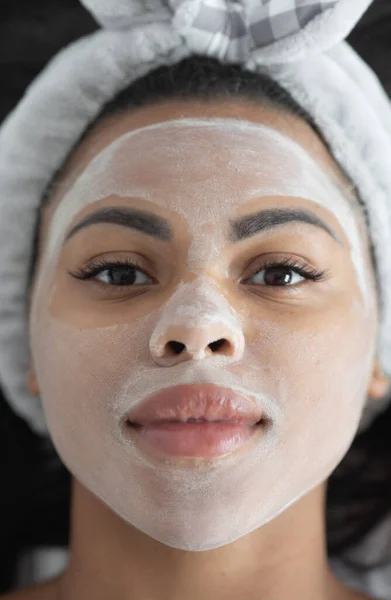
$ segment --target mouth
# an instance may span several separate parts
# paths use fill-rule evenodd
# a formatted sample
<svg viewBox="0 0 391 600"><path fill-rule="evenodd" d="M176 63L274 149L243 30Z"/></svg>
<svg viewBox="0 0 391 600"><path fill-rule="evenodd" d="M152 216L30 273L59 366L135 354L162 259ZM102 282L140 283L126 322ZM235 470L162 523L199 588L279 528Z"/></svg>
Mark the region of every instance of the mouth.
<svg viewBox="0 0 391 600"><path fill-rule="evenodd" d="M165 389L161 392L147 398L128 414L126 420L128 433L141 450L160 456L206 458L219 457L241 449L250 440L264 432L267 420L254 401L235 393L231 390L207 384L201 385L186 385Z"/></svg>

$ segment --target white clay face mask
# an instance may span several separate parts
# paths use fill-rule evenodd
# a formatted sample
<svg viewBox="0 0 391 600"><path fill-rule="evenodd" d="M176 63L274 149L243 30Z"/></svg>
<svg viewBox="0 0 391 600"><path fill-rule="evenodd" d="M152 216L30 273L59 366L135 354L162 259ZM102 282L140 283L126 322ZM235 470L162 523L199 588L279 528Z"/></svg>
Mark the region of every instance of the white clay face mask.
<svg viewBox="0 0 391 600"><path fill-rule="evenodd" d="M237 120L182 120L146 127L124 135L98 154L63 197L52 218L35 288L31 312L31 347L46 419L55 445L68 470L86 487L128 523L162 543L180 549L202 551L226 545L262 526L327 478L345 454L355 434L361 414L375 350L375 308L367 261L354 213L340 191L304 149L274 129ZM161 459L145 452L123 426L126 413L151 394L172 386L203 383L226 387L254 401L268 424L239 449L218 457ZM232 279L227 257L229 222L246 203L252 211L282 206L330 211L346 236L345 247L311 224L296 224L273 229L254 238L248 258L273 253L315 255L331 269L329 281L310 281L295 297L280 288L267 295L251 294L243 283ZM129 262L141 253L157 263L156 278L163 272L161 288L115 298L91 280L79 281L67 274L97 255L108 260L109 253L129 254ZM80 219L101 206L142 207L161 215L174 215L189 242L185 253L163 251L153 238L116 225L90 225L63 244L66 235ZM186 345L184 356L167 351L169 340ZM211 353L209 344L223 338L228 344ZM338 272L342 261L349 261L350 276ZM140 268L148 273L146 261Z"/></svg>

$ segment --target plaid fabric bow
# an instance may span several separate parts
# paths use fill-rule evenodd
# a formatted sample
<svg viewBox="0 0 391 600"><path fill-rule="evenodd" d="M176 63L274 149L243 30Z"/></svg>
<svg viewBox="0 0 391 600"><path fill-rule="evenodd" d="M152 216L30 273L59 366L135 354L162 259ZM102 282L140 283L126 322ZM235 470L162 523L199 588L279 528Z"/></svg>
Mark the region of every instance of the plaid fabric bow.
<svg viewBox="0 0 391 600"><path fill-rule="evenodd" d="M206 54L222 59L243 63L258 49L267 49L264 62L292 62L303 57L303 44L297 44L296 37L302 37L307 51L319 52L329 48L346 37L355 23L370 3L370 0L300 0L144 0L81 0L87 9L91 11L102 26L109 29L125 29L138 27L143 23L171 20L174 28L185 40L187 44L194 53ZM292 43L289 48L284 44L285 56L281 56L281 41L291 37ZM323 41L319 24L320 18L324 22L327 34ZM315 26L317 35L311 35Z"/></svg>

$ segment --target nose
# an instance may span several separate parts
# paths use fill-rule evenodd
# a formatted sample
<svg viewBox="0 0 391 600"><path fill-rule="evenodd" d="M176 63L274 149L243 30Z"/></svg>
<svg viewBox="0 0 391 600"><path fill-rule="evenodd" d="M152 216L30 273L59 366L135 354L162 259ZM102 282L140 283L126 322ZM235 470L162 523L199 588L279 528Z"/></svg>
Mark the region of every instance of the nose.
<svg viewBox="0 0 391 600"><path fill-rule="evenodd" d="M241 330L220 323L207 325L204 327L190 327L183 325L171 325L164 332L155 342L150 344L150 348L152 356L155 362L162 366L171 366L189 360L201 360L214 355L230 357L230 361L234 362L240 359L243 353L244 341Z"/></svg>

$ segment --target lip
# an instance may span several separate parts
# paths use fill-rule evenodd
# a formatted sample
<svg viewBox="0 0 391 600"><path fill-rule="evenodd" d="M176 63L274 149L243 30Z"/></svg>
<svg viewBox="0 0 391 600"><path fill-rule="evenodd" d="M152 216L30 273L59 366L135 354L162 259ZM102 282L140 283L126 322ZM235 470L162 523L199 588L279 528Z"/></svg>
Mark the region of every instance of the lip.
<svg viewBox="0 0 391 600"><path fill-rule="evenodd" d="M263 414L254 401L236 393L230 389L208 384L184 385L167 388L146 398L127 414L128 427L135 442L149 453L175 457L198 457L211 458L230 453L242 446L251 438L258 433L263 422ZM202 419L202 422L188 422L189 419Z"/></svg>
<svg viewBox="0 0 391 600"><path fill-rule="evenodd" d="M256 424L262 417L261 411L253 401L229 389L209 384L192 385L188 384L167 388L149 396L127 414L127 418L132 424L145 425L153 423L172 422L184 423L189 419L203 419L207 421L233 421L244 424Z"/></svg>

